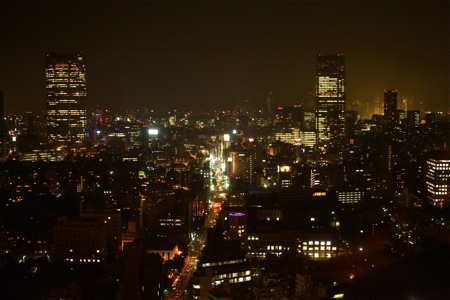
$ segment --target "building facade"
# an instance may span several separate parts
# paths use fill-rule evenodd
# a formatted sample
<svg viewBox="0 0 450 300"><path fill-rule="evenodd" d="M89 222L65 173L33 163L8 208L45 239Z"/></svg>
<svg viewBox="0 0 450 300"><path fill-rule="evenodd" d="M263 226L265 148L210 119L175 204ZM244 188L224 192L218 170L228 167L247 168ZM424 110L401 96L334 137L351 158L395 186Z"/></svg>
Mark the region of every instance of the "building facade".
<svg viewBox="0 0 450 300"><path fill-rule="evenodd" d="M345 73L345 58L343 54L337 54L333 55L318 55L317 60L316 87L316 126L318 142L327 143L342 136L344 132L344 113L346 109Z"/></svg>
<svg viewBox="0 0 450 300"><path fill-rule="evenodd" d="M426 175L427 195L428 199L432 205L440 207L444 206L449 204L450 180L450 155L447 153L439 153L439 155L435 155L427 160L427 171Z"/></svg>
<svg viewBox="0 0 450 300"><path fill-rule="evenodd" d="M253 170L256 164L255 159L255 153L252 151L247 151L243 150L241 151L229 151L227 159L227 167L228 173L230 177L235 177L240 178L246 182L252 182Z"/></svg>
<svg viewBox="0 0 450 300"><path fill-rule="evenodd" d="M384 112L383 127L383 131L386 133L392 133L397 123L398 123L397 118L397 90L385 90L384 93Z"/></svg>
<svg viewBox="0 0 450 300"><path fill-rule="evenodd" d="M47 134L50 141L57 143L81 143L85 137L85 130L87 122L86 103L86 60L83 54L81 52L74 54L62 54L48 53L46 59L46 89L47 111Z"/></svg>
<svg viewBox="0 0 450 300"><path fill-rule="evenodd" d="M411 128L415 128L415 129L419 128L420 124L420 111L418 110L411 110L407 111L407 125Z"/></svg>
<svg viewBox="0 0 450 300"><path fill-rule="evenodd" d="M53 254L56 259L60 259L75 263L105 263L107 254L107 228L101 220L83 218L71 219L64 217L60 217L54 229L54 239Z"/></svg>

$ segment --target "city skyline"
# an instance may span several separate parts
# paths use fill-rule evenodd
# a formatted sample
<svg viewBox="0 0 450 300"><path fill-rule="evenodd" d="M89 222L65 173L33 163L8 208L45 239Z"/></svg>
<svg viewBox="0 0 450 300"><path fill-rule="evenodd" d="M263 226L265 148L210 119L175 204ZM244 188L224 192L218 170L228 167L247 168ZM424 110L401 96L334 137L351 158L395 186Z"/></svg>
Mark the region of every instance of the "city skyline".
<svg viewBox="0 0 450 300"><path fill-rule="evenodd" d="M122 1L90 3L76 0L69 2L38 1L24 5L0 4L0 96L1 107L0 206L0 299L141 299L176 300L239 299L400 299L404 298L445 299L450 293L447 278L450 228L450 122L448 108L448 30L448 5L435 2L292 2L222 2Z"/></svg>
<svg viewBox="0 0 450 300"><path fill-rule="evenodd" d="M39 113L45 109L45 56L48 52L71 53L82 51L89 61L87 95L88 108L97 105L111 109L138 108L170 109L175 108L229 108L237 106L264 107L267 92L272 92L273 104L287 105L306 101L306 97L315 90L316 55L342 53L346 56L346 83L347 103L358 101L374 105L375 98L382 98L385 89L398 89L399 102L406 97L411 97L410 109L419 109L418 102L423 102L423 109L448 111L449 22L448 3L438 2L304 2L127 2L89 3L74 1L61 3L1 4L1 35L4 45L0 51L0 90L4 91L5 113L16 113L28 110Z"/></svg>

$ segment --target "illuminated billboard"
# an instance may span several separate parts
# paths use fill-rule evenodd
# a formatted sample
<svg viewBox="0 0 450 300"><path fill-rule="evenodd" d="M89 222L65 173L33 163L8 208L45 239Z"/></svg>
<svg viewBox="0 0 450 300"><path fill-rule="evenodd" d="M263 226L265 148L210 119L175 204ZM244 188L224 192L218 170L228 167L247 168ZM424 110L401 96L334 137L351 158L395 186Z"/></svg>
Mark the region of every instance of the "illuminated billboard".
<svg viewBox="0 0 450 300"><path fill-rule="evenodd" d="M159 134L159 130L154 128L150 128L149 130L148 128L148 134L151 136L157 136Z"/></svg>

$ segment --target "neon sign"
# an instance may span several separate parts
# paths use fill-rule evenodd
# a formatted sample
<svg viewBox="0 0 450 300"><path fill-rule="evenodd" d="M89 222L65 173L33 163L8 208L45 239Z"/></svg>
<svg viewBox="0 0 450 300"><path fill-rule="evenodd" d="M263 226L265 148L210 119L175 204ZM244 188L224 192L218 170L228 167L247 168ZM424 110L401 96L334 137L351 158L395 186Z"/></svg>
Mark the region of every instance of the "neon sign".
<svg viewBox="0 0 450 300"><path fill-rule="evenodd" d="M238 217L245 216L245 213L241 212L231 212L230 211L229 216L233 216Z"/></svg>

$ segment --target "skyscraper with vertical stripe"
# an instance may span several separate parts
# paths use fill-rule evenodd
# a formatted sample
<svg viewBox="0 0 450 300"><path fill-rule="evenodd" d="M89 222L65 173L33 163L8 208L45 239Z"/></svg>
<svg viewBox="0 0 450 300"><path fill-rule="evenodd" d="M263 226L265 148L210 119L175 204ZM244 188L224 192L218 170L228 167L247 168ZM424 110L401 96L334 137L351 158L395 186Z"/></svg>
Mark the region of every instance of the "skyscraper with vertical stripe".
<svg viewBox="0 0 450 300"><path fill-rule="evenodd" d="M86 60L83 54L80 52L75 54L62 54L48 53L46 59L46 89L47 111L47 133L49 141L60 144L70 144L83 142L85 135L85 131L87 119L86 100Z"/></svg>
<svg viewBox="0 0 450 300"><path fill-rule="evenodd" d="M383 132L388 134L393 133L395 127L398 123L397 110L397 95L398 91L396 90L385 90L384 93L384 109L383 128Z"/></svg>

